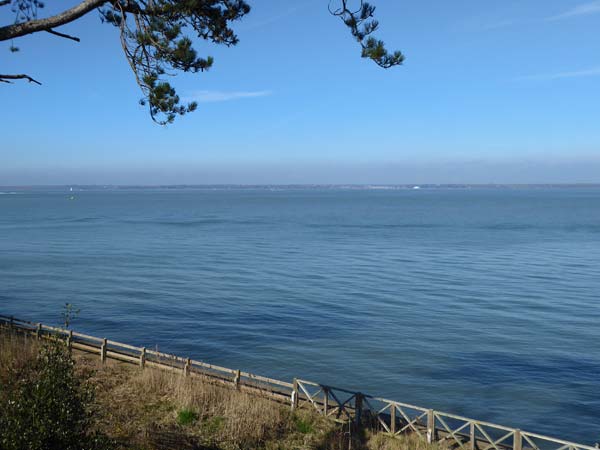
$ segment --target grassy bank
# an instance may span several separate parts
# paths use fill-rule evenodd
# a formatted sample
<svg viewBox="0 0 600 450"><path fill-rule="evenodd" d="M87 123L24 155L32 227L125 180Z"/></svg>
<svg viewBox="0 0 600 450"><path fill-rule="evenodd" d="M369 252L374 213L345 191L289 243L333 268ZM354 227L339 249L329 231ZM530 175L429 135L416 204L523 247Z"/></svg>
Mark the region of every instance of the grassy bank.
<svg viewBox="0 0 600 450"><path fill-rule="evenodd" d="M103 366L96 357L76 352L72 354L73 366L68 366L71 358L61 344L43 344L34 339L0 332L0 408L5 411L12 410L4 406L21 402L20 396L28 397L32 387L40 386L40 373L49 372L44 376L57 378L55 373L43 368L52 367L47 358L58 356L59 370L72 370L74 387L55 380L50 385L57 389L67 389L68 395L81 395L85 410L78 413L86 417L84 422L86 439L91 436L91 443L78 448L108 448L160 450L199 449L309 449L438 450L438 446L429 446L412 436L395 439L380 433L358 433L319 415L310 409L302 409L292 413L289 407L255 395L216 385L201 379L185 377L180 374L147 368L143 370L135 366L108 360ZM37 397L22 407L43 411L47 410ZM30 421L33 414L26 410L21 412L28 427L40 426ZM28 448L14 441L7 449ZM65 395L61 394L60 398L54 402L61 405ZM77 408L69 403L63 409L70 410ZM48 354L49 345L57 354ZM44 392L40 399L51 398ZM0 433L8 434L8 430L0 429Z"/></svg>

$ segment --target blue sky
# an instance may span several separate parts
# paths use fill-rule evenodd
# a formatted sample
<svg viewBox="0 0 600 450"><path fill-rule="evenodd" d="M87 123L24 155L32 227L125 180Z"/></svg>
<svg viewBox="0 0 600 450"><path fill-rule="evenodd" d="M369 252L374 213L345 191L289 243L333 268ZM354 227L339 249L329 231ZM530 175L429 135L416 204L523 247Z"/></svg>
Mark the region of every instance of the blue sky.
<svg viewBox="0 0 600 450"><path fill-rule="evenodd" d="M172 80L182 97L199 100L199 110L166 127L156 126L138 103L140 93L121 50L116 28L101 24L96 12L60 30L81 37L81 44L48 35L29 36L15 41L22 51L11 55L5 42L0 72L27 73L42 81L43 87L21 83L0 86L1 109L0 184L257 183L375 183L600 182L600 1L581 0L427 1L373 0L381 26L378 36L406 55L405 65L387 71L362 58L346 27L328 13L326 0L285 1L255 0L251 14L235 26L241 41L234 49L198 43L199 52L216 57L214 67L206 74L181 75ZM44 12L49 14L75 2L57 2ZM5 11L0 14L3 24L12 19Z"/></svg>

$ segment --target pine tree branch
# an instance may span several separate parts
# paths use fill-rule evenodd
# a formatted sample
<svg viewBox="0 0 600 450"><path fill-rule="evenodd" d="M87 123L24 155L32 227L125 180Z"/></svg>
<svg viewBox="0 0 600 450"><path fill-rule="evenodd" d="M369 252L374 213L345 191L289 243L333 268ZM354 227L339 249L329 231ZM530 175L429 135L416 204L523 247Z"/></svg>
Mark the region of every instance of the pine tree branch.
<svg viewBox="0 0 600 450"><path fill-rule="evenodd" d="M0 82L9 83L13 83L9 80L25 79L29 81L30 83L34 83L40 85L42 84L40 82L25 74L17 74L13 75L5 74L0 74Z"/></svg>
<svg viewBox="0 0 600 450"><path fill-rule="evenodd" d="M3 41L42 31L47 31L59 26L69 23L81 17L106 3L109 0L85 0L75 6L54 16L42 19L31 20L2 27L0 27L0 41Z"/></svg>
<svg viewBox="0 0 600 450"><path fill-rule="evenodd" d="M403 64L404 56L400 51L388 52L383 41L377 39L371 36L378 29L379 25L378 21L374 19L375 7L363 0L360 0L357 9L353 10L348 6L348 0L341 0L341 6L336 9L332 9L331 4L327 5L331 14L340 18L346 26L350 27L351 33L361 46L362 50L362 57L370 59L382 68L386 69Z"/></svg>

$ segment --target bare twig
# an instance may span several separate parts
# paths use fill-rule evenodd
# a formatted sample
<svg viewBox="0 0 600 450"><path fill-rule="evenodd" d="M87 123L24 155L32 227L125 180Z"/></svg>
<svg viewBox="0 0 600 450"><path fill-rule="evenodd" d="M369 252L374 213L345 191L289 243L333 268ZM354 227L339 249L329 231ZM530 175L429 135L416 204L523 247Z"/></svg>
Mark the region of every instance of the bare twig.
<svg viewBox="0 0 600 450"><path fill-rule="evenodd" d="M42 84L40 82L25 74L20 74L8 75L0 74L0 81L3 82L7 83L11 83L12 82L8 80L24 79L28 80L30 82L40 85Z"/></svg>
<svg viewBox="0 0 600 450"><path fill-rule="evenodd" d="M44 31L54 35L68 39L78 42L80 42L80 38L63 33L50 29Z"/></svg>

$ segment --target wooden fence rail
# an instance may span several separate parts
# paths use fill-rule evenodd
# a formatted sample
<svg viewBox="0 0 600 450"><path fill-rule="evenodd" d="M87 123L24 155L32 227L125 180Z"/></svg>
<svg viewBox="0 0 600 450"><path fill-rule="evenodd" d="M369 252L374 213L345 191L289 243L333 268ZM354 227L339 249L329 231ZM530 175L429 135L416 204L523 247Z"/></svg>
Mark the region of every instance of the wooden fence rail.
<svg viewBox="0 0 600 450"><path fill-rule="evenodd" d="M395 437L405 433L413 433L429 443L445 441L453 448L464 450L597 450L597 448L564 440L438 411L300 379L295 379L291 383L203 362L130 345L69 330L0 315L0 327L28 334L41 339L52 337L64 339L71 348L99 355L102 362L113 359L145 367L150 367L177 372L185 376L202 377L211 381L265 396L281 403L290 404L292 408L308 407L313 408L320 414L342 422L352 422L357 426L370 426Z"/></svg>

